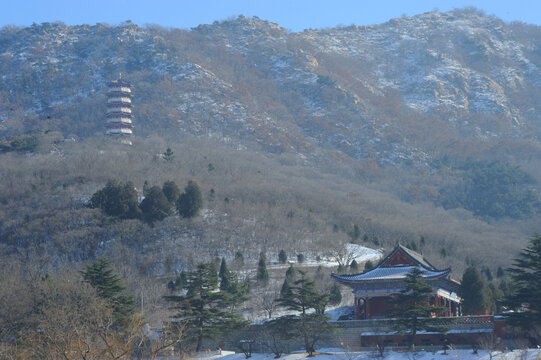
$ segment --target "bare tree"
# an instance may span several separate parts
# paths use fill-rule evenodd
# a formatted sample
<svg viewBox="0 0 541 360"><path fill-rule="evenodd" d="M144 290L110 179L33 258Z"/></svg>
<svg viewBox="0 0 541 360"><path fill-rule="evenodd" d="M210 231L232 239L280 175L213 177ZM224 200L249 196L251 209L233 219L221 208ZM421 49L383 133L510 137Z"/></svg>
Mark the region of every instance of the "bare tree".
<svg viewBox="0 0 541 360"><path fill-rule="evenodd" d="M275 282L264 287L257 287L254 291L255 296L253 297L255 305L258 309L264 310L270 320L278 306L276 301L280 296L280 290L278 284Z"/></svg>
<svg viewBox="0 0 541 360"><path fill-rule="evenodd" d="M336 243L334 247L330 252L331 259L332 259L345 269L348 267L355 258L355 254L347 247L347 243L341 238L337 238L337 240L340 239L340 241Z"/></svg>

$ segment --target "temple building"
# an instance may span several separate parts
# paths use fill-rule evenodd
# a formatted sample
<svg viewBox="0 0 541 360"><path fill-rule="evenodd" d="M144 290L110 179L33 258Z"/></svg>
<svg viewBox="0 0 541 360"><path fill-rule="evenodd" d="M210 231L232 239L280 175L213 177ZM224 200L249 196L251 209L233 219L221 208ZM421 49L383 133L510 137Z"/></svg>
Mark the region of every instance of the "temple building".
<svg viewBox="0 0 541 360"><path fill-rule="evenodd" d="M354 295L355 320L385 318L388 310L391 306L389 301L391 297L404 289L404 280L406 276L415 266L424 272L422 278L435 289L430 303L435 306L444 306L449 310L437 316L450 317L461 316L461 299L457 294L460 283L450 278L450 268L442 270L437 269L420 254L401 245L399 245L374 268L363 273L351 275L345 275L331 274L332 278L339 283L351 287Z"/></svg>
<svg viewBox="0 0 541 360"><path fill-rule="evenodd" d="M122 143L131 145L131 138L133 134L132 127L133 129L131 102L131 85L120 78L118 80L114 80L108 84L107 105L107 111L106 134L117 139Z"/></svg>

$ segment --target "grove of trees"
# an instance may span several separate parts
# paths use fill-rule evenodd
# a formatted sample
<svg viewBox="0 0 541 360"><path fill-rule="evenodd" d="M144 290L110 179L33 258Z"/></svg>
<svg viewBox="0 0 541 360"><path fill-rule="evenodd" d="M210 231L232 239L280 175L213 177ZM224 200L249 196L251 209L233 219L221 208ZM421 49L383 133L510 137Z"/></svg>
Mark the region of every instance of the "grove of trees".
<svg viewBox="0 0 541 360"><path fill-rule="evenodd" d="M190 180L182 194L174 181L166 181L161 188L157 186L148 187L147 181L143 188L144 198L139 205L137 190L132 182L122 184L113 179L108 181L105 187L93 194L89 203L90 207L100 209L108 215L116 217L120 219L134 219L141 218L152 224L157 221L161 221L173 213L176 208L181 217L190 218L197 216L203 204L202 194L196 182Z"/></svg>
<svg viewBox="0 0 541 360"><path fill-rule="evenodd" d="M235 280L227 276L224 271L221 275L227 279L229 285L220 288L219 274L213 262L198 264L195 269L186 273L186 279L179 295L169 295L165 298L171 303L172 308L176 313L173 318L174 321L179 321L185 324L184 334L187 341L194 343L194 351L201 351L204 339L211 339L215 340L229 331L243 327L246 323L240 315L230 309L243 301L243 297L231 292Z"/></svg>

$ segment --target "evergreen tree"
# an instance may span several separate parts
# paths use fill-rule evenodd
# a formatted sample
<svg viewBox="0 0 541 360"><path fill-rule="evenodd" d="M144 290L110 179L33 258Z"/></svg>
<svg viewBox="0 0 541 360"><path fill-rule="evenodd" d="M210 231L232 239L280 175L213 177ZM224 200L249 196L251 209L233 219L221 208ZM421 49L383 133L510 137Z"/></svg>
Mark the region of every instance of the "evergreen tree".
<svg viewBox="0 0 541 360"><path fill-rule="evenodd" d="M517 310L509 314L511 322L525 329L541 331L541 288L540 284L541 280L541 234L536 234L529 241L528 246L519 253L519 257L514 260L514 264L508 271L512 278L514 287L509 295L506 299L506 304L511 308Z"/></svg>
<svg viewBox="0 0 541 360"><path fill-rule="evenodd" d="M266 266L266 257L265 255L262 251L260 254L257 271L257 275L256 277L259 282L267 283L269 276Z"/></svg>
<svg viewBox="0 0 541 360"><path fill-rule="evenodd" d="M459 293L463 300L462 305L462 310L464 314L471 315L483 315L490 309L491 305L490 293L487 287L487 285L480 273L475 267L468 267L463 275Z"/></svg>
<svg viewBox="0 0 541 360"><path fill-rule="evenodd" d="M335 282L334 282L332 287L331 288L329 298L329 304L332 305L338 305L341 303L342 299L342 297L340 289L337 283Z"/></svg>
<svg viewBox="0 0 541 360"><path fill-rule="evenodd" d="M286 272L286 278L293 281L296 277L296 271L292 264L291 264L287 271Z"/></svg>
<svg viewBox="0 0 541 360"><path fill-rule="evenodd" d="M297 262L299 263L303 263L305 258L304 259L304 255L302 253L298 253L300 254L297 254Z"/></svg>
<svg viewBox="0 0 541 360"><path fill-rule="evenodd" d="M350 264L349 267L350 267L350 271L355 273L358 272L358 264L355 259L353 259Z"/></svg>
<svg viewBox="0 0 541 360"><path fill-rule="evenodd" d="M329 294L321 295L315 288L314 282L308 279L303 271L299 271L301 277L295 281L293 285L289 285L287 278L282 287L283 293L277 301L280 306L288 310L297 312L298 316L286 316L281 318L289 324L290 328L297 329L296 333L303 339L306 350L311 357L315 351L315 346L317 342L325 338L330 332L334 331L334 327L328 322L329 317L323 314L325 304L328 302ZM287 283L289 288L284 289ZM315 313L310 312L313 309Z"/></svg>
<svg viewBox="0 0 541 360"><path fill-rule="evenodd" d="M163 154L163 159L167 162L172 162L174 159L174 154L170 147L169 146Z"/></svg>
<svg viewBox="0 0 541 360"><path fill-rule="evenodd" d="M174 181L165 181L162 187L163 192L170 204L176 204L177 201L180 195L180 190L177 185Z"/></svg>
<svg viewBox="0 0 541 360"><path fill-rule="evenodd" d="M242 326L246 323L239 314L231 311L231 306L239 300L227 292L219 290L219 284L218 275L214 263L199 264L195 270L187 272L186 284L184 286L185 294L176 296L165 296L166 299L174 304L173 308L177 313L174 318L178 320L183 321L186 325L185 332L186 340L195 342L195 351L201 350L204 339L218 340L219 336L227 332Z"/></svg>
<svg viewBox="0 0 541 360"><path fill-rule="evenodd" d="M122 321L127 319L134 313L135 307L135 301L132 296L124 293L125 287L121 284L121 280L119 276L113 273L110 262L106 258L101 258L91 264L86 266L85 270L81 272L85 281L95 288L98 294L107 301L113 311L114 320Z"/></svg>
<svg viewBox="0 0 541 360"><path fill-rule="evenodd" d="M230 285L230 277L231 275L229 270L228 270L225 258L222 257L221 262L219 274L220 282L220 289L223 290L228 289Z"/></svg>
<svg viewBox="0 0 541 360"><path fill-rule="evenodd" d="M482 272L488 282L491 282L493 279L493 275L491 270L485 265L482 269Z"/></svg>
<svg viewBox="0 0 541 360"><path fill-rule="evenodd" d="M280 291L280 296L283 298L288 297L291 293L291 289L290 280L286 277L284 280L283 284Z"/></svg>
<svg viewBox="0 0 541 360"><path fill-rule="evenodd" d="M183 192L179 197L177 201L177 208L179 215L185 218L192 218L198 215L199 212L202 207L202 195L198 185L193 181L189 181Z"/></svg>
<svg viewBox="0 0 541 360"><path fill-rule="evenodd" d="M185 283L186 283L186 272L182 271L178 277L174 280L169 281L167 285L168 289L172 292L176 292L183 288Z"/></svg>
<svg viewBox="0 0 541 360"><path fill-rule="evenodd" d="M229 271L224 257L223 259L222 257L220 265L220 270L218 274L220 282L220 290L228 293L234 298L234 302L230 302L231 306L231 309L234 309L236 305L247 300L247 295L250 290L249 286L249 282L241 283L238 281L236 273Z"/></svg>
<svg viewBox="0 0 541 360"><path fill-rule="evenodd" d="M138 205L138 195L133 183L129 182L122 184L111 178L107 183L105 187L92 195L90 202L90 207L100 209L108 215L117 217L122 219L133 218L138 218L142 215Z"/></svg>
<svg viewBox="0 0 541 360"><path fill-rule="evenodd" d="M366 271L370 270L374 268L374 263L373 265L372 261L368 260L365 262L364 269Z"/></svg>
<svg viewBox="0 0 541 360"><path fill-rule="evenodd" d="M283 249L279 251L278 257L279 261L281 264L285 264L287 260L287 256L285 251Z"/></svg>
<svg viewBox="0 0 541 360"><path fill-rule="evenodd" d="M169 215L171 211L171 205L161 188L157 186L152 186L149 191L148 194L142 202L140 206L144 217L148 222L152 223L155 221L161 221Z"/></svg>
<svg viewBox="0 0 541 360"><path fill-rule="evenodd" d="M429 331L444 331L440 326L435 326L430 317L432 313L440 313L445 311L446 307L435 307L430 305L429 301L434 291L433 287L426 283L422 278L423 271L418 268L413 268L411 272L407 274L404 283L404 289L392 300L393 306L388 312L397 319L394 323L395 330L401 333L408 335L410 348L414 347L417 332L422 330Z"/></svg>

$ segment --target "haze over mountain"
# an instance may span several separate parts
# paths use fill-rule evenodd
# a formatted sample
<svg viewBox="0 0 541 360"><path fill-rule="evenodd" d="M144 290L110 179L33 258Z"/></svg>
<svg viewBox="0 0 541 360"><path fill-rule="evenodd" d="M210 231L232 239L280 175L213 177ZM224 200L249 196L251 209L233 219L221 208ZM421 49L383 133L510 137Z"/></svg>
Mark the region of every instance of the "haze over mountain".
<svg viewBox="0 0 541 360"><path fill-rule="evenodd" d="M60 138L77 138L76 145L53 140L53 153L44 145L40 156L80 156L83 147L90 154L104 132L105 84L121 75L134 86L135 142L133 150L143 163L170 144L188 165L176 171L199 179L207 191L221 183L221 200L246 191L254 196L238 209L238 218L209 225L215 238L227 238L219 227L240 226L236 238L246 240L251 221L272 223L261 240L260 227L246 245L256 254L263 243L265 247L287 246L287 238L297 238L296 250L313 247L305 238L318 234L317 246L328 247L334 223L345 235L353 223L377 245L416 240L428 231L436 240L426 251L438 254L443 247L454 247L462 262L468 252L462 244L487 251L482 262L495 255L504 264L500 248L487 249L492 242L514 252L537 227L539 205L535 181L541 177L541 105L538 100L541 87L541 27L519 23L508 23L471 9L441 13L433 12L391 20L378 26L355 26L290 32L276 24L257 18L242 17L200 26L189 31L131 24L66 26L61 23L46 23L25 28L5 27L0 31L0 132L5 149L16 149L14 141L35 138L42 142L48 132ZM122 165L123 175L91 158L90 168L103 170L98 174L85 173L85 187L74 184L76 175L52 174L53 183L88 197L111 176L134 181L138 189L149 177L157 182L175 174L169 169L158 175L138 164ZM30 169L31 159L12 153L3 155L10 166ZM221 157L224 165L218 175L205 173L210 157ZM485 188L497 186L478 179L496 173L502 176L497 183L504 189L495 195ZM5 194L3 224L21 216L6 207L16 200ZM305 216L291 228L281 223L288 210ZM22 243L23 234L13 235L13 222L2 235L12 244ZM240 175L253 170L254 182L231 185ZM130 158L130 149L110 150L112 159ZM472 189L496 200L488 204L478 204ZM284 193L298 198L294 206L281 197L284 183L290 188ZM222 203L214 212L224 214L228 205ZM342 204L326 205L329 197ZM55 186L54 195L66 196ZM234 250L239 241L226 245ZM48 237L37 234L36 242ZM275 218L270 221L265 207ZM99 244L95 234L88 236ZM80 209L84 214L96 210Z"/></svg>

